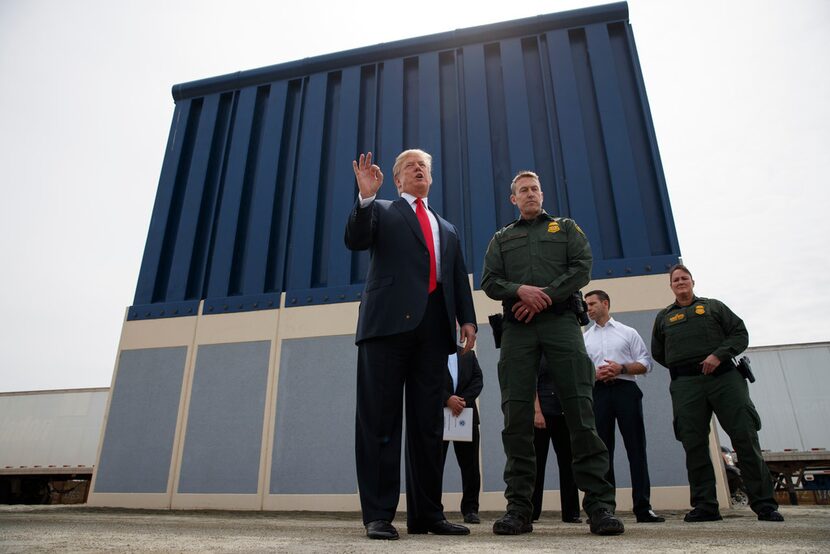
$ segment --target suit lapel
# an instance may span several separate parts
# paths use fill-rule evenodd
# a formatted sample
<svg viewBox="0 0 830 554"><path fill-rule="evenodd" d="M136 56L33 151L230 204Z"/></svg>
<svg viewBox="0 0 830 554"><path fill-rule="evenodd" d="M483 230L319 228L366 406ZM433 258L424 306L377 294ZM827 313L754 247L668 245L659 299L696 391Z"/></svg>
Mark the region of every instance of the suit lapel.
<svg viewBox="0 0 830 554"><path fill-rule="evenodd" d="M426 247L425 239L416 215L406 199L400 197L393 202L393 206L397 209L409 226L419 241Z"/></svg>

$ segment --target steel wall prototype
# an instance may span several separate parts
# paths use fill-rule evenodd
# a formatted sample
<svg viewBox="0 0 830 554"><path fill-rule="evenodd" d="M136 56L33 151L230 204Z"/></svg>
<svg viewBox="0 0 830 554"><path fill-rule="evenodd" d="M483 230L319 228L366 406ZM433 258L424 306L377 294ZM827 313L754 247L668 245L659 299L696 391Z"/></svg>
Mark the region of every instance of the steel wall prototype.
<svg viewBox="0 0 830 554"><path fill-rule="evenodd" d="M594 256L593 288L602 287L614 298L615 313L647 333L651 317L671 299L665 270L678 259L679 250L625 2L407 40L174 86L176 105L135 298L124 323L90 503L94 505L184 509L357 510L359 506L354 468L355 323L368 262L367 253L352 253L342 244L345 221L358 193L350 164L360 152L372 150L388 178L379 195L388 199L396 195L390 172L396 154L416 146L433 154L433 182L429 204L459 228L473 285L478 285L486 246L496 229L517 217L509 198L509 181L520 168L540 173L548 212L575 218L591 240ZM482 418L482 510L503 508L501 418L496 369L498 357L487 321L501 306L476 289L473 294L479 326L478 355L485 373L485 388L479 401ZM664 373L646 381L654 508L680 509L689 501L681 449L674 439ZM444 502L453 506L460 498L460 479L449 455ZM631 506L622 459L618 460L619 507ZM557 469L549 466L549 489L555 489Z"/></svg>
<svg viewBox="0 0 830 554"><path fill-rule="evenodd" d="M507 186L518 169L534 169L541 177L548 212L574 218L587 233L594 251L594 279L664 273L680 254L625 2L457 31L360 49L174 86L176 106L130 320L195 315L202 298L206 314L278 308L280 292L287 291L286 307L359 300L368 261L367 253L350 253L342 244L344 223L357 194L350 163L361 152L372 150L388 177L394 157L405 148L419 147L434 155L431 205L461 230L468 270L478 286L485 248L494 231L516 217ZM379 196L391 199L396 193L389 177Z"/></svg>

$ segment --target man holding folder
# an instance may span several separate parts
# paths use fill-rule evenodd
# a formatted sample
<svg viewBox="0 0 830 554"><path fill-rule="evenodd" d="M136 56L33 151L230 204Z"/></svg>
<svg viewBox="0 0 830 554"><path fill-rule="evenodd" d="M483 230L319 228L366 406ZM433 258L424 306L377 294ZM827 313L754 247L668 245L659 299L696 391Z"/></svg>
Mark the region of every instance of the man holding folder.
<svg viewBox="0 0 830 554"><path fill-rule="evenodd" d="M453 440L454 452L459 464L462 480L462 498L460 508L465 523L474 524L480 523L479 510L479 493L481 480L479 462L479 446L480 442L479 425L479 417L476 401L483 387L483 375L475 354L472 350L464 354L462 349L458 348L457 353L449 355L445 387L443 393L443 403L455 417L460 416L465 408L472 408L472 442ZM444 441L443 452L445 462L450 441Z"/></svg>

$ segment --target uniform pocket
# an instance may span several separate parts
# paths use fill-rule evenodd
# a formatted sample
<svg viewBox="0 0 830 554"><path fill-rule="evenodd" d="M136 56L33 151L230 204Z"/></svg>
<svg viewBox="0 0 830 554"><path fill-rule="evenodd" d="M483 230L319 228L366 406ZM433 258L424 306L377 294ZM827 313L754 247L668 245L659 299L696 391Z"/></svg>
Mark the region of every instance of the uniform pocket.
<svg viewBox="0 0 830 554"><path fill-rule="evenodd" d="M674 418L673 417L672 424L674 435L676 439L677 440L682 442L682 440L681 436L679 432L679 427L678 422L676 418Z"/></svg>
<svg viewBox="0 0 830 554"><path fill-rule="evenodd" d="M750 421L751 421L756 432L761 430L762 426L761 419L754 406L751 402L745 407Z"/></svg>
<svg viewBox="0 0 830 554"><path fill-rule="evenodd" d="M500 243L501 252L504 262L506 268L522 267L527 263L529 252L527 233L512 236L508 239L504 240Z"/></svg>

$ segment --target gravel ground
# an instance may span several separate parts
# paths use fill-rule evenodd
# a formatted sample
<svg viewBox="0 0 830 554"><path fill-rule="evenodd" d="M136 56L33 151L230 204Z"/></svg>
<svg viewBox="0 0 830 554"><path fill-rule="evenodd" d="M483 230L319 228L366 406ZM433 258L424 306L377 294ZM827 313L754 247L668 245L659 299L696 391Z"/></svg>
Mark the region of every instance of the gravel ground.
<svg viewBox="0 0 830 554"><path fill-rule="evenodd" d="M560 523L557 512L545 512L532 533L516 537L495 536L492 532L492 522L501 514L483 513L482 524L473 526L469 537L443 537L431 535L405 535L405 521L399 516L398 527L402 533L399 541L373 541L366 539L358 513L181 511L157 511L92 508L81 506L0 506L0 552L232 552L261 551L301 553L320 552L362 553L383 552L451 552L456 553L613 551L619 553L651 551L668 552L708 551L717 552L830 552L830 506L785 506L780 509L787 520L783 523L758 522L748 507L724 511L723 522L689 524L682 522L683 512L665 512L668 521L663 524L636 524L631 513L619 513L626 525L626 534L614 537L598 537L590 534L586 525ZM459 521L459 513L448 513L452 521Z"/></svg>

